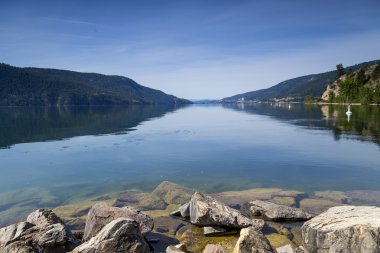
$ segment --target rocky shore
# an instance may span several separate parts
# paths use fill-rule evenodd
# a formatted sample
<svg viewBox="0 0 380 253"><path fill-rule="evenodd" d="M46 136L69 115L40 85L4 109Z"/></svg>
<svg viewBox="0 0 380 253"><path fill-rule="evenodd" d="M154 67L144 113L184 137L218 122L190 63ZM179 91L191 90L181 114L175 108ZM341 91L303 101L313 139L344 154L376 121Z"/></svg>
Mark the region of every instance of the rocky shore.
<svg viewBox="0 0 380 253"><path fill-rule="evenodd" d="M39 209L28 215L25 220L0 229L0 253L7 253L62 253L70 252L79 253L128 252L132 253L165 252L212 253L223 252L228 253L263 252L293 253L310 252L380 252L380 208L372 206L362 206L377 201L373 192L367 192L366 198L358 198L358 194L334 191L318 192L311 198L306 193L276 189L254 189L242 191L233 191L214 194L206 194L169 182L163 182L151 193L129 191L107 195L80 204L63 206L51 210Z"/></svg>

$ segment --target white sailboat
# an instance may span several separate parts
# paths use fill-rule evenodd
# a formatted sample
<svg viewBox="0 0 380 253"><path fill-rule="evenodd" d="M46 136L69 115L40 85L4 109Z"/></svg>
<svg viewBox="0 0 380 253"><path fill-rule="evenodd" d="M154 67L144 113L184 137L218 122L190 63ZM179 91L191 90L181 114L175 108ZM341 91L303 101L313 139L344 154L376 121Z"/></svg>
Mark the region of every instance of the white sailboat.
<svg viewBox="0 0 380 253"><path fill-rule="evenodd" d="M348 108L346 112L347 117L347 121L350 122L350 118L352 114L351 110L350 109L350 105L348 105Z"/></svg>
<svg viewBox="0 0 380 253"><path fill-rule="evenodd" d="M350 105L348 105L348 109L346 113L346 115L352 115L352 113L350 109Z"/></svg>

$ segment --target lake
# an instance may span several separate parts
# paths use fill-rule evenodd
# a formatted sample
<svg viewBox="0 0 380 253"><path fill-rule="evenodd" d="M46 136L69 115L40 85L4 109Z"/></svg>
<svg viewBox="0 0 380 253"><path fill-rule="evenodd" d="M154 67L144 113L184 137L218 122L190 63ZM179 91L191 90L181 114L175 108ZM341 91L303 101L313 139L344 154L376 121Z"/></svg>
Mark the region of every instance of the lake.
<svg viewBox="0 0 380 253"><path fill-rule="evenodd" d="M258 104L192 105L183 107L167 106L95 107L39 108L0 107L0 224L9 223L10 217L18 217L38 207L53 207L83 200L107 193L132 189L151 191L161 182L166 180L208 192L219 192L229 190L240 190L258 187L276 187L310 192L324 190L380 190L380 107L351 106L353 114L348 120L344 106L322 106L284 103L280 104Z"/></svg>

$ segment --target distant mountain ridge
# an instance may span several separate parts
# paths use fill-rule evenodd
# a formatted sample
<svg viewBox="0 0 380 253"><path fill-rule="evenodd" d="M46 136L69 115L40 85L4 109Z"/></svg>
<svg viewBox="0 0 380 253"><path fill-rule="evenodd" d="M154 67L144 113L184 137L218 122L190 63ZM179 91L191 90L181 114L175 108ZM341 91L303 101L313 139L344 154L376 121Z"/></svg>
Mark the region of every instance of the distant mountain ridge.
<svg viewBox="0 0 380 253"><path fill-rule="evenodd" d="M299 77L287 80L280 83L269 88L243 93L228 97L222 99L223 102L235 102L243 98L246 100L261 101L277 101L281 100L288 101L304 101L307 96L318 98L321 96L325 89L328 84L333 82L336 78L336 70L317 74L313 74ZM346 69L351 69L356 70L366 65L370 65L375 64L380 61L380 60L374 60L376 61L365 62L352 66L346 67Z"/></svg>
<svg viewBox="0 0 380 253"><path fill-rule="evenodd" d="M141 85L126 77L113 75L106 75L94 73L84 73L65 70L38 68L24 68L14 67L7 64L0 63L0 106L58 106L81 105L118 105L141 104L180 104L191 103L190 101L166 94L162 91L149 88Z"/></svg>

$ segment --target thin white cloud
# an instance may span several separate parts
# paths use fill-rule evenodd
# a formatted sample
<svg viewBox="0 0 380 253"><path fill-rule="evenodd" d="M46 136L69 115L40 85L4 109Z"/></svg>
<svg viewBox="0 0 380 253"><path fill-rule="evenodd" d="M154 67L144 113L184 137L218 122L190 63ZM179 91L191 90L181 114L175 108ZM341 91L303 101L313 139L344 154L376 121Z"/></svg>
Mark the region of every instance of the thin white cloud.
<svg viewBox="0 0 380 253"><path fill-rule="evenodd" d="M221 98L235 94L269 87L287 79L293 78L298 76L327 71L334 69L336 64L342 63L346 66L356 64L365 61L380 59L380 51L377 50L380 43L380 31L373 31L349 36L328 39L310 47L258 56L251 55L246 57L232 58L204 63L199 67L187 67L165 72L166 73L159 72L147 74L141 73L134 76L139 82L148 84L154 87L179 96L189 98Z"/></svg>

